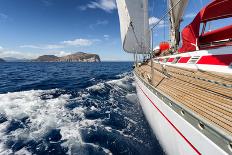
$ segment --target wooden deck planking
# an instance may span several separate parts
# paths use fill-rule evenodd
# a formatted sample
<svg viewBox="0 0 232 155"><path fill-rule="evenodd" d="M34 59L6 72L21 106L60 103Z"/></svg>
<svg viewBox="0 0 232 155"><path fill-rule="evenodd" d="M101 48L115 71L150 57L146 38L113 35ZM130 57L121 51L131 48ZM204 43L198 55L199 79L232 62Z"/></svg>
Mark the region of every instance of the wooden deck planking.
<svg viewBox="0 0 232 155"><path fill-rule="evenodd" d="M183 73L184 74L189 74L193 76L198 77L204 78L216 81L225 83L226 84L232 84L232 75L226 74L224 74L224 75L220 73L208 72L200 70L198 71L191 69L184 69L176 67L171 66L167 66L167 70L171 72ZM156 66L159 66L157 63Z"/></svg>
<svg viewBox="0 0 232 155"><path fill-rule="evenodd" d="M232 76L228 75L223 76L223 74L210 73L202 72L198 73L197 71L189 70L182 69L173 67L165 66L167 76L162 73L162 68L160 64L155 64L154 77L152 82L153 86L160 90L181 104L187 107L192 111L201 116L210 122L218 126L227 133L232 134L232 87L226 87L222 85L209 82L197 79L196 77L205 78L209 80L217 81L223 84L232 84ZM152 78L151 77L151 68L149 64L143 65L137 68L137 72L148 82L149 82L148 77Z"/></svg>
<svg viewBox="0 0 232 155"><path fill-rule="evenodd" d="M201 104L196 104L196 102L194 101L190 101L189 98L181 97L175 92L177 91L167 91L167 94L172 96L175 100L181 103L190 109L195 112L199 115L200 115L206 119L209 120L215 124L216 124L223 128L223 130L231 132L232 130L231 122L226 120L226 119L221 117L221 116L214 113L213 113L211 109L210 112L208 110L201 106L198 106Z"/></svg>
<svg viewBox="0 0 232 155"><path fill-rule="evenodd" d="M178 75L170 73L170 75L172 75L176 77L177 78L179 78L186 81L187 82L197 85L200 87L202 87L206 89L207 89L217 92L221 94L227 95L228 97L232 96L232 92L230 90L231 88L218 85L219 84L215 84L210 82L204 81L197 79L189 77L186 77L182 75Z"/></svg>
<svg viewBox="0 0 232 155"><path fill-rule="evenodd" d="M188 102L189 100L193 103L198 106L206 109L206 110L211 112L223 118L221 119L225 121L225 122L230 121L230 122L232 126L232 118L229 116L232 115L232 113L229 111L227 111L227 108L223 108L223 109L210 103L207 99L198 98L196 98L200 96L196 96L193 94L186 96L187 95L183 95L181 94L190 93L185 91L187 90L184 89L172 87L173 91L174 89L176 93L176 95L181 96L181 100L184 100L181 102L185 101L183 102ZM170 89L166 87L168 86L163 86L164 89ZM160 85L160 86L162 90L162 85Z"/></svg>
<svg viewBox="0 0 232 155"><path fill-rule="evenodd" d="M227 105L228 99L225 99L224 104L221 104L221 101L216 100L217 98L215 100L214 96L209 93L205 92L201 90L194 90L192 89L190 90L187 88L192 87L191 85L187 87L182 85L183 84L177 82L170 79L165 79L167 80L163 81L162 85L168 85L168 86L173 88L174 89L178 89L178 91L182 92L183 95L188 94L191 96L195 97L194 100L200 100L204 103L207 102L207 105L213 109L215 108L220 111L228 115L232 115L232 105ZM200 95L203 93L205 93L205 95ZM193 90L194 92L194 93L192 92ZM211 95L210 97L208 96ZM222 111L223 110L225 111Z"/></svg>

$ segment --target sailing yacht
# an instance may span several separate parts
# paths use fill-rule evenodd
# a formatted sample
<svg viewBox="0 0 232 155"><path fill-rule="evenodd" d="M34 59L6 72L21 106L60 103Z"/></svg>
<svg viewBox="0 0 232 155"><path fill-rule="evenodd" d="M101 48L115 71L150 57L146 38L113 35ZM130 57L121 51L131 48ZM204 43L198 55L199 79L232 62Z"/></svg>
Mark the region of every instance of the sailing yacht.
<svg viewBox="0 0 232 155"><path fill-rule="evenodd" d="M153 30L159 23L162 19L155 24L152 28L149 27L148 4L148 0L116 0L118 9L123 49L127 52L134 54L135 62L134 74L138 97L143 111L156 137L166 153L170 155L224 155L232 154L232 24L217 29L206 32L207 23L217 20L232 17L232 0L214 0L200 10L192 22L188 25L180 33L180 25L185 8L188 4L188 0L167 0L169 10L164 16L170 17L170 42L162 42L159 49L153 50ZM148 61L138 62L138 55L149 55ZM182 46L179 45L181 40Z"/></svg>

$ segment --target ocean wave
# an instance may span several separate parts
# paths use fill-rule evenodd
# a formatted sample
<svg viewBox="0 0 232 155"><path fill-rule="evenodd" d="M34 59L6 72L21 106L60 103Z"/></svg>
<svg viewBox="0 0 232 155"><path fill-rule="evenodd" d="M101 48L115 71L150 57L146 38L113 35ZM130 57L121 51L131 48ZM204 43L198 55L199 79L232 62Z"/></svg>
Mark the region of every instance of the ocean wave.
<svg viewBox="0 0 232 155"><path fill-rule="evenodd" d="M8 93L4 94L0 94L0 154L84 154L147 154L151 154L155 150L151 147L154 143L147 123L144 118L139 106L134 86L132 73L127 72L116 76L118 79L107 81L103 81L74 93L62 89L40 90L34 90Z"/></svg>

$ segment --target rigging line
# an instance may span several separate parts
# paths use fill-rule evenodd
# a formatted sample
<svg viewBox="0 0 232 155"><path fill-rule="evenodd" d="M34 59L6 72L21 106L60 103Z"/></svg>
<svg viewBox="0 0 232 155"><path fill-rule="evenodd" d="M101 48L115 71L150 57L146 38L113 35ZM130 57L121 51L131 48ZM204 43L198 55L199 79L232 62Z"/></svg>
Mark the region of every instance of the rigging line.
<svg viewBox="0 0 232 155"><path fill-rule="evenodd" d="M164 20L164 28L163 26L164 30L164 35L163 38L165 42L165 34L166 36L165 27L165 22L166 18L164 18L163 22Z"/></svg>
<svg viewBox="0 0 232 155"><path fill-rule="evenodd" d="M165 13L163 17L162 15L162 17L158 22L157 20L156 24L154 24L154 26L150 29L152 30L166 17L178 4L183 0L179 0L176 4L169 9L168 12Z"/></svg>
<svg viewBox="0 0 232 155"><path fill-rule="evenodd" d="M164 34L164 42L166 39L166 26L165 28L166 20L166 16L163 21Z"/></svg>

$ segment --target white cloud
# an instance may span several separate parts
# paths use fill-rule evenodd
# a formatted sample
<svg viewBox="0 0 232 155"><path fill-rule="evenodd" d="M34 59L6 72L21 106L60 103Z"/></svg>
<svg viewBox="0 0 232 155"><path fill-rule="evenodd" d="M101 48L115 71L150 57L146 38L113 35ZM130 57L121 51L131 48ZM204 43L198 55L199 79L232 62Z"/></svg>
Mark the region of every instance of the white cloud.
<svg viewBox="0 0 232 155"><path fill-rule="evenodd" d="M183 17L188 18L194 18L196 15L196 13L190 13L188 14L187 14Z"/></svg>
<svg viewBox="0 0 232 155"><path fill-rule="evenodd" d="M98 20L96 23L96 25L107 25L109 22L106 20Z"/></svg>
<svg viewBox="0 0 232 155"><path fill-rule="evenodd" d="M82 10L85 10L89 8L90 9L101 9L107 12L110 12L114 10L115 8L116 10L116 5L115 0L96 0L98 1L93 1L86 5L87 6L82 6L78 7Z"/></svg>
<svg viewBox="0 0 232 155"><path fill-rule="evenodd" d="M21 45L20 48L29 48L40 49L40 47L35 45Z"/></svg>
<svg viewBox="0 0 232 155"><path fill-rule="evenodd" d="M11 50L3 48L1 48L0 51L0 56L1 58L8 57L23 58L31 59L34 58L38 56L36 53L27 52L23 52Z"/></svg>
<svg viewBox="0 0 232 155"><path fill-rule="evenodd" d="M47 45L46 44L45 49L58 49L63 48L65 47L61 45L57 45L53 44L55 45L50 44L52 45Z"/></svg>
<svg viewBox="0 0 232 155"><path fill-rule="evenodd" d="M0 21L4 21L8 19L8 15L4 14L5 13L0 13Z"/></svg>
<svg viewBox="0 0 232 155"><path fill-rule="evenodd" d="M23 58L32 59L36 58L41 55L49 55L64 56L72 53L68 52L59 49L62 49L72 47L83 47L90 46L94 43L100 42L102 40L96 39L88 39L78 38L80 39L69 40L63 41L59 43L55 44L35 45L22 45L18 47L23 48L27 48L34 49L38 49L36 53L35 51L26 52L10 50L4 48L0 46L0 57L10 57Z"/></svg>
<svg viewBox="0 0 232 155"><path fill-rule="evenodd" d="M41 0L42 3L47 7L53 5L53 2L50 0Z"/></svg>
<svg viewBox="0 0 232 155"><path fill-rule="evenodd" d="M0 58L8 57L12 57L21 59L25 58L26 59L34 59L42 55L54 55L59 57L64 56L71 54L71 52L61 51L50 51L34 52L30 52L16 51L8 49L6 49L0 46Z"/></svg>
<svg viewBox="0 0 232 155"><path fill-rule="evenodd" d="M73 40L63 41L62 44L69 46L89 46L93 44L93 41L92 40L84 39L77 39Z"/></svg>
<svg viewBox="0 0 232 155"><path fill-rule="evenodd" d="M101 41L98 39L94 39L90 40L88 39L84 39L80 38L80 39L69 40L60 42L61 43L55 44L39 45L22 45L18 47L23 48L30 48L35 49L46 50L61 49L71 46L79 46L77 47L84 46L90 46L95 42Z"/></svg>
<svg viewBox="0 0 232 155"><path fill-rule="evenodd" d="M94 27L98 26L102 25L100 26L108 25L109 21L105 20L96 20L98 21L94 24L91 24L89 27L92 29L94 29Z"/></svg>
<svg viewBox="0 0 232 155"><path fill-rule="evenodd" d="M62 45L51 44L49 45L21 45L20 48L26 48L41 49L45 49L43 50L48 49L60 49L65 47Z"/></svg>
<svg viewBox="0 0 232 155"><path fill-rule="evenodd" d="M149 20L149 24L151 27L155 25L160 19L156 17L150 17ZM158 25L158 27L163 27L168 25L165 25L165 23L162 19Z"/></svg>
<svg viewBox="0 0 232 155"><path fill-rule="evenodd" d="M61 51L48 51L50 52L46 52L45 54L54 55L60 57L65 56L71 54L71 52Z"/></svg>
<svg viewBox="0 0 232 155"><path fill-rule="evenodd" d="M109 35L105 35L103 36L105 40L109 40L110 35L109 37Z"/></svg>

